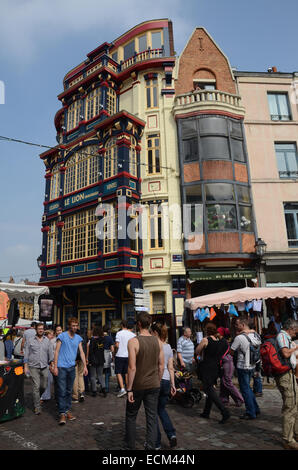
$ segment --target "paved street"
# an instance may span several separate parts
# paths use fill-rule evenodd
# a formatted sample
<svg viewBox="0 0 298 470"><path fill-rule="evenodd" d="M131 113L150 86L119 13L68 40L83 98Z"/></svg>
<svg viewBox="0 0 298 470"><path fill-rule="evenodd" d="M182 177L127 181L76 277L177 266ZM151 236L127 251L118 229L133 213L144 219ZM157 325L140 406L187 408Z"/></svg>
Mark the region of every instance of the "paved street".
<svg viewBox="0 0 298 470"><path fill-rule="evenodd" d="M66 426L60 427L57 423L57 415L54 400L44 404L42 414L36 417L32 411L31 387L28 379L25 379L25 395L27 408L24 416L9 422L0 424L0 449L15 450L33 449L38 450L70 450L74 449L83 450L114 450L122 448L124 431L125 398L116 398L116 383L114 377L111 382L111 392L107 398L86 396L85 402L73 405L73 412L78 419L73 422L68 422ZM271 387L264 387L263 397L258 399L261 410L261 414L257 420L244 422L238 418L243 412L243 408L230 407L232 418L224 425L217 424L220 416L216 409L212 411L210 419L206 421L198 416L202 411L204 399L191 409L186 409L177 404L168 405L168 410L177 431L178 449L205 450L227 449L232 450L281 450L281 401L278 389ZM137 449L142 449L145 435L145 418L143 408L139 414L137 422ZM163 433L162 449L169 449L167 439Z"/></svg>

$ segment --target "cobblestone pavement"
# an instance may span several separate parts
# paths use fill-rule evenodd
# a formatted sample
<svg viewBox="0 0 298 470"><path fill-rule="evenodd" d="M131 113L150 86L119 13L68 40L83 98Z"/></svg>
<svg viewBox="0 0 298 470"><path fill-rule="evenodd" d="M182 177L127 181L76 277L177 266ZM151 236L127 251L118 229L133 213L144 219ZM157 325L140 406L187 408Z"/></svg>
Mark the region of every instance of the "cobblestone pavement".
<svg viewBox="0 0 298 470"><path fill-rule="evenodd" d="M125 423L125 408L126 398L117 398L115 377L111 379L111 391L105 399L102 395L95 397L88 395L83 403L73 404L73 414L77 417L77 421L69 422L64 426L58 426L58 417L54 400L44 403L41 415L37 416L32 412L32 399L31 386L29 380L25 378L25 389L26 411L23 416L14 420L0 424L0 450L22 450L26 449L35 450L115 450L122 449ZM246 421L238 419L245 409L230 407L232 418L223 425L218 424L220 415L216 408L212 410L209 421L199 417L203 409L204 399L198 404L189 409L185 408L178 404L168 404L168 411L177 432L178 449L203 450L281 450L281 398L277 389L272 386L264 386L263 397L257 399L261 409L261 414L256 420ZM145 417L143 407L139 413L137 421L137 449L142 449L145 437ZM162 449L169 449L169 445L166 437L163 432Z"/></svg>

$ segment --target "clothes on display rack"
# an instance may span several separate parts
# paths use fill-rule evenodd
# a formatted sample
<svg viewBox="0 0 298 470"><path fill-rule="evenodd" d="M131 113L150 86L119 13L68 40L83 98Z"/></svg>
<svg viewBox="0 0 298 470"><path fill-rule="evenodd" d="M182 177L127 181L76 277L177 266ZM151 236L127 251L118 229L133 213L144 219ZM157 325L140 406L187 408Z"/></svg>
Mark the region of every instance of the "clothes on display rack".
<svg viewBox="0 0 298 470"><path fill-rule="evenodd" d="M9 299L8 295L4 292L0 291L0 320L4 320L7 318L8 312L8 305Z"/></svg>

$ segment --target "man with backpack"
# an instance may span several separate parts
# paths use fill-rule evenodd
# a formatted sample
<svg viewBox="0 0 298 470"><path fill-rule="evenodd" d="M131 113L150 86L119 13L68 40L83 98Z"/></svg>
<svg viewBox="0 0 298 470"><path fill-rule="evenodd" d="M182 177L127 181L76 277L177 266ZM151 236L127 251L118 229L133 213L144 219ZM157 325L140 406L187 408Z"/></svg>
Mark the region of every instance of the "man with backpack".
<svg viewBox="0 0 298 470"><path fill-rule="evenodd" d="M296 364L296 356L295 352L298 348L298 346L293 342L293 338L297 335L298 327L297 321L293 319L288 319L284 324L282 329L276 338L277 346L280 352L281 360L284 364L284 368L289 369L281 374L275 375L276 384L281 394L283 402L282 413L282 430L283 444L286 449L293 449L298 450L298 398L297 394L298 390L295 374Z"/></svg>
<svg viewBox="0 0 298 470"><path fill-rule="evenodd" d="M260 414L260 410L250 384L251 379L254 373L256 365L260 358L260 352L261 338L255 331L250 329L248 319L244 316L237 318L235 325L237 334L231 346L231 355L237 354L236 368L240 390L245 402L246 409L246 413L239 418L247 420L255 419Z"/></svg>

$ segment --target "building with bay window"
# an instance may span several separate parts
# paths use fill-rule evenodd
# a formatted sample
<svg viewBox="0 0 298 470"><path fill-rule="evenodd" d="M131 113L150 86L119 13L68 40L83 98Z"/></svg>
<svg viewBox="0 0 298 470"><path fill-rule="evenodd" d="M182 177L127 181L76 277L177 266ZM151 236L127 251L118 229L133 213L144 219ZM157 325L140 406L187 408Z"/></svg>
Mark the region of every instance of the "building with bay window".
<svg viewBox="0 0 298 470"><path fill-rule="evenodd" d="M57 132L57 146L41 154L45 167L46 186L42 224L42 255L40 283L49 286L56 303L55 320L66 326L68 316L78 315L81 331L86 332L95 324L108 324L116 330L121 319L135 317L134 290L140 287L150 292L150 312L167 322L173 336L177 322L181 326L185 293L185 272L181 237L172 238L172 230L167 229L168 237L163 237L164 226L179 222L181 207L176 126L172 111L175 92L173 74L176 60L173 43L172 23L166 19L148 21L136 26L112 42L103 44L89 53L84 61L66 74L63 81L64 89L58 97L62 105L54 119ZM176 217L163 218L163 209L172 206L176 209Z"/></svg>
<svg viewBox="0 0 298 470"><path fill-rule="evenodd" d="M244 124L245 111L238 93L234 74L227 58L204 28L196 28L180 56L176 71L175 100L173 111L177 126L182 204L189 207L190 223L184 225L185 263L187 274L187 296L191 297L253 285L251 280L257 278L256 265L257 259L255 249L256 231L249 165Z"/></svg>

